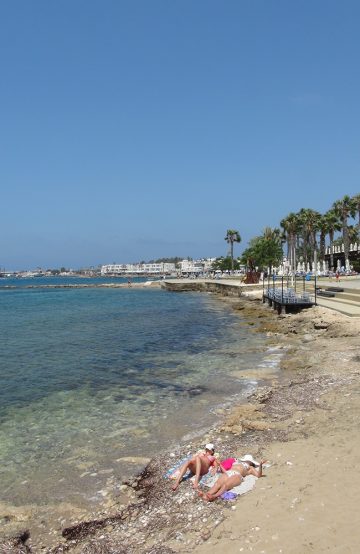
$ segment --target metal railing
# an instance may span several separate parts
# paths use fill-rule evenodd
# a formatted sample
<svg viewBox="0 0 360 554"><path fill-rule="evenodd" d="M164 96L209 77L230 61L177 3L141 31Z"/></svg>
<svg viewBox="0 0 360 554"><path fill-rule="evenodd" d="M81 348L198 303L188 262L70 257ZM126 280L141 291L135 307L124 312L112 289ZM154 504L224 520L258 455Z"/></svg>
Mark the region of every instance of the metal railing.
<svg viewBox="0 0 360 554"><path fill-rule="evenodd" d="M263 279L263 296L282 304L317 304L317 280L316 275L312 277L308 275L304 276L291 275L285 276L268 275L267 279ZM306 290L308 284L314 284L314 289L313 294L308 290Z"/></svg>

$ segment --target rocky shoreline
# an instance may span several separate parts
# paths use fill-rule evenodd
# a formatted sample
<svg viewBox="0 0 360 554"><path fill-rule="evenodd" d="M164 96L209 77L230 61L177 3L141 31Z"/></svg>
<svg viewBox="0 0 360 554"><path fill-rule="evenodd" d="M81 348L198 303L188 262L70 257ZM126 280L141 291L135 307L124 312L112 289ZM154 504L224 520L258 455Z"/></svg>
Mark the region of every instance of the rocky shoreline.
<svg viewBox="0 0 360 554"><path fill-rule="evenodd" d="M242 404L220 412L218 424L206 433L201 442L214 442L222 458L251 452L255 457L266 457L270 447L274 444L307 439L318 431L319 412L323 420L329 417L330 405L328 395L335 396L352 387L358 387L360 352L358 344L359 323L334 312L317 307L297 314L279 316L261 302L258 292L239 298L218 298L231 304L257 332L266 333L268 345L282 346L287 351L281 363L283 371L280 379L270 379ZM31 543L27 530L0 543L0 553L8 554L30 552L89 554L123 553L136 554L163 554L200 551L203 545L209 548L215 536L219 545L218 530L231 520L235 506L230 502L219 501L209 504L200 500L186 482L174 494L164 475L175 459L179 459L202 446L198 440L170 452L162 452L148 464L142 473L123 484L122 490L129 498L129 505L121 508L116 505L92 521L78 522L62 531L63 542L54 546L43 545L39 548ZM247 503L247 496L237 502Z"/></svg>

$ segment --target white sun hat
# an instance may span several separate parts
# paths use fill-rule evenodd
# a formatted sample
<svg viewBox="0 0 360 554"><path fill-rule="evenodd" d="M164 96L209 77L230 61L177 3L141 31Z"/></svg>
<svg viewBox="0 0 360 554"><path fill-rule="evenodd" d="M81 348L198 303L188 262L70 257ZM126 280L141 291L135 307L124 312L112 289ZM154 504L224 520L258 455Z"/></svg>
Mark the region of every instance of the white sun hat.
<svg viewBox="0 0 360 554"><path fill-rule="evenodd" d="M252 455L248 454L247 454L241 458L240 457L240 461L253 463L253 464L258 466L261 464L254 459Z"/></svg>
<svg viewBox="0 0 360 554"><path fill-rule="evenodd" d="M215 449L214 444L210 443L208 443L205 445L205 449L211 451L215 451Z"/></svg>

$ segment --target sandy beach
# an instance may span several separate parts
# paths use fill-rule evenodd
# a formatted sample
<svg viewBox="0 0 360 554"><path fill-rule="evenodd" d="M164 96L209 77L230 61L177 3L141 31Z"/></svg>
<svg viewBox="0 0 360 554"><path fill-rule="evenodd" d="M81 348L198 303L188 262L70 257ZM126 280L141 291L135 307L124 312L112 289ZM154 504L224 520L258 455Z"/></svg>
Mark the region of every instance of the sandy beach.
<svg viewBox="0 0 360 554"><path fill-rule="evenodd" d="M360 319L353 319L325 308L316 307L299 313L279 316L260 302L258 295L250 292L248 298L219 298L241 313L250 328L266 333L268 344L284 350L281 378L270 375L246 403L220 412L216 427L203 434L203 440L179 446L177 450L162 453L150 462L142 474L123 484L123 492L128 496L129 506L115 505L89 522L78 522L64 530L62 544L32 548L31 537L26 541L26 534L3 542L0 553L41 552L55 554L66 552L88 554L92 553L169 554L175 552L227 552L286 553L329 552L358 553L357 522L360 516L357 465L359 449L360 359L359 329ZM221 500L211 503L202 501L187 482L182 483L176 493L171 492L171 482L163 476L174 461L193 452L210 440L215 443L221 458L251 453L256 458L264 457L271 463L264 478L258 480L253 490L231 502Z"/></svg>
<svg viewBox="0 0 360 554"><path fill-rule="evenodd" d="M258 481L253 491L239 500L233 507L228 518L216 528L208 542L194 549L195 553L223 551L229 553L241 552L274 553L336 552L357 553L359 548L359 537L354 522L359 520L359 481L357 475L357 462L360 452L359 420L360 410L359 357L358 334L360 320L352 321L334 312L317 308L312 312L307 312L293 317L290 332L295 330L298 320L304 331L310 331L312 322L319 336L300 346L293 352L300 358L289 358L285 361L297 374L292 384L304 394L304 401L296 402L280 425L288 435L286 440L274 441L260 446L259 452L271 461L271 467L265 472L267 477ZM302 368L294 369L300 360L302 353ZM290 383L285 383L279 387L288 387ZM281 326L285 333L285 321Z"/></svg>

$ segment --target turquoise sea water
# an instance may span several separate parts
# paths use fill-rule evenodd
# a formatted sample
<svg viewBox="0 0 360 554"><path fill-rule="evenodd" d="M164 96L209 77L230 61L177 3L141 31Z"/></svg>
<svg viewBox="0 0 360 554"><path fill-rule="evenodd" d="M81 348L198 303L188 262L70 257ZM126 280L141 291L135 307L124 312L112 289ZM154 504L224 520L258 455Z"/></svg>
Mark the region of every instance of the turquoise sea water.
<svg viewBox="0 0 360 554"><path fill-rule="evenodd" d="M71 289L25 288L21 287L0 289L0 504L43 506L64 502L94 509L121 483L121 479L138 468L128 457L150 457L160 450L198 433L215 420L214 410L254 386L253 382L240 381L232 372L276 365L276 358L265 349L263 336L254 333L227 307L208 294L188 293L178 294L150 288L95 289Z"/></svg>

